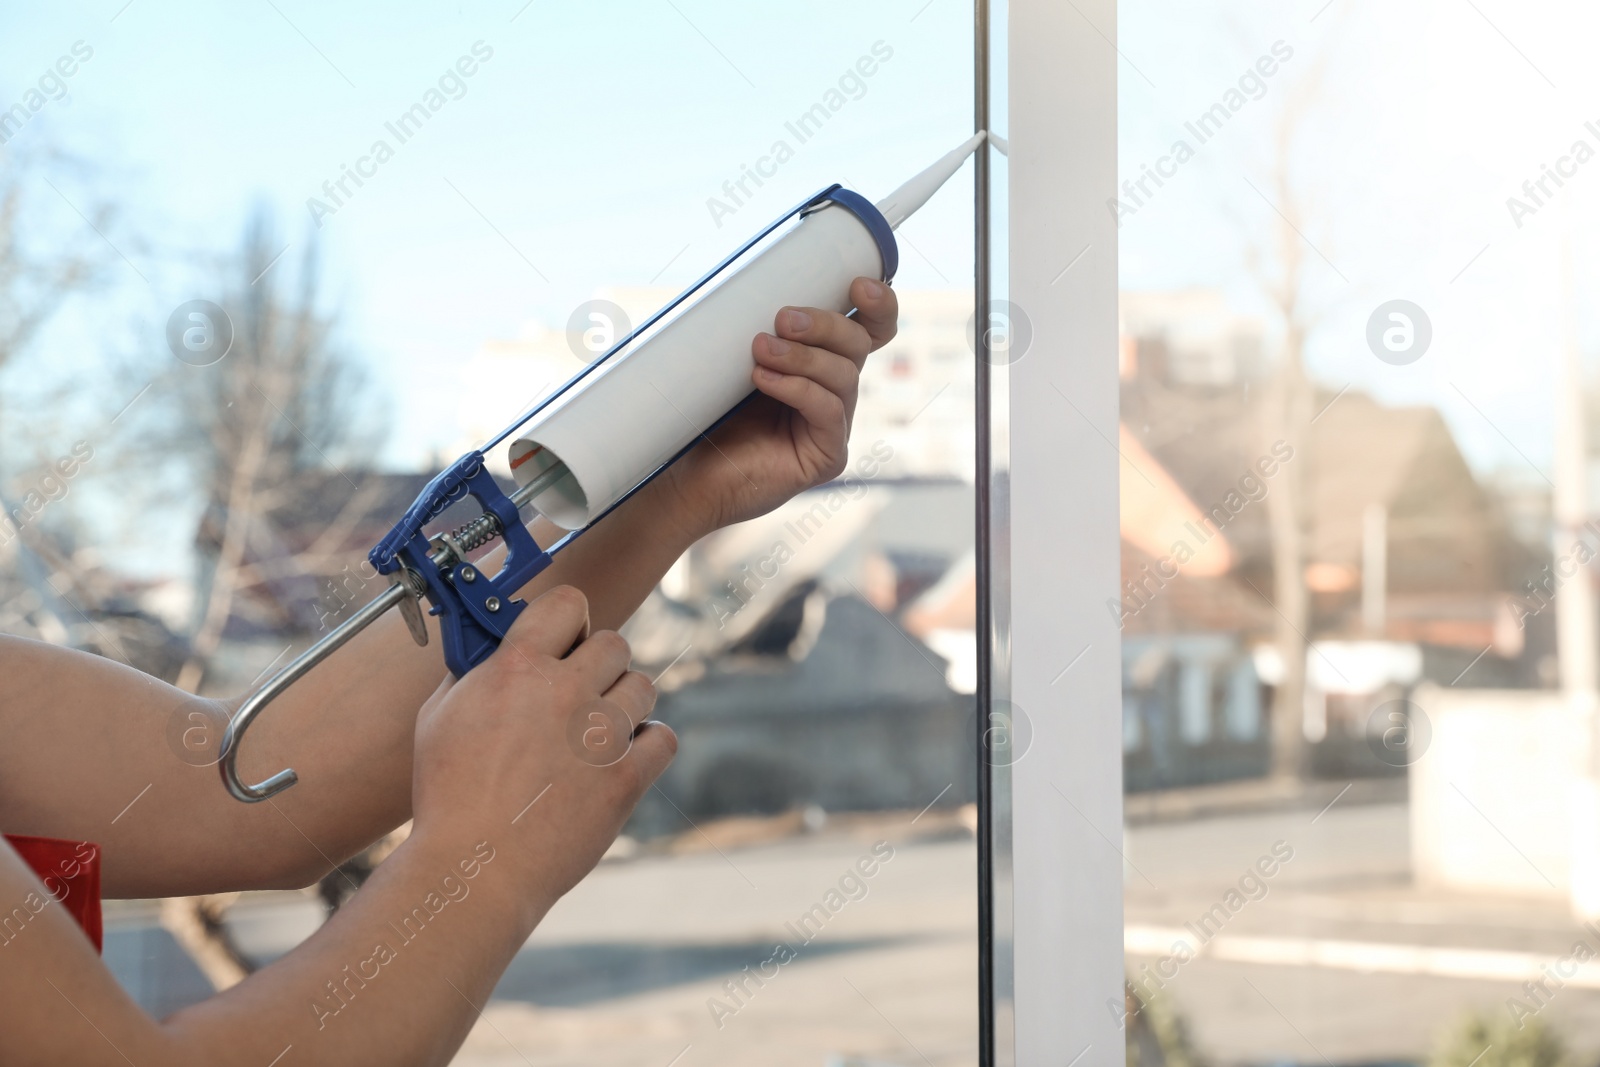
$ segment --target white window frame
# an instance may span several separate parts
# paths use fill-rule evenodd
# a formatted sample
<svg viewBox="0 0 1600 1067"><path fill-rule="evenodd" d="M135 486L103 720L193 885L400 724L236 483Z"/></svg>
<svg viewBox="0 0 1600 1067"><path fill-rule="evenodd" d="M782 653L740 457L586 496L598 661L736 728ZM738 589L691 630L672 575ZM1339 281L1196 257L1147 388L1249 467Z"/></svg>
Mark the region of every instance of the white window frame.
<svg viewBox="0 0 1600 1067"><path fill-rule="evenodd" d="M1009 384L1009 472L979 470L980 548L987 565L989 597L980 610L980 724L1012 700L1028 723L1013 723L1014 736L1028 747L1010 766L993 768L989 780L984 930L993 930L983 947L993 978L984 1001L983 1063L1121 1067L1125 1056L1120 1014L1123 992L1123 860L1120 632L1105 604L1116 601L1120 579L1117 336L1117 229L1106 204L1116 194L1116 0L994 0L1006 4L1005 56L1006 115L989 115L986 100L988 3L977 0L978 118L1008 136L1006 298L1029 319L1032 345L1002 376ZM985 170L979 169L978 299L988 298ZM988 431L990 410L979 408L980 434ZM979 347L979 375L991 373Z"/></svg>

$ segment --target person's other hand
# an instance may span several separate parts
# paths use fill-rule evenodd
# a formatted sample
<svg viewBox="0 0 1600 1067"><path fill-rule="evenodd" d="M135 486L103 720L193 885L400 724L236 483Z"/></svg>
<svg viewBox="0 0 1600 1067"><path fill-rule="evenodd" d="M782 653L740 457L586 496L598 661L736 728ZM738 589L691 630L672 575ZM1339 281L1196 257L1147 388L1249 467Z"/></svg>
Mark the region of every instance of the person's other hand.
<svg viewBox="0 0 1600 1067"><path fill-rule="evenodd" d="M774 332L756 335L751 349L756 363L751 382L760 393L666 473L675 508L703 532L766 513L802 491L840 476L846 466L850 428L857 400L859 375L868 355L895 337L898 309L896 295L887 284L861 276L852 283L850 296L857 309L855 318L815 308L784 308L776 315Z"/></svg>
<svg viewBox="0 0 1600 1067"><path fill-rule="evenodd" d="M496 868L502 863L518 872L518 887L535 907L548 907L592 869L613 841L643 793L671 763L678 741L667 725L652 722L633 736L655 703L656 691L645 675L628 670L631 653L627 642L611 630L588 635L588 606L583 593L568 585L546 591L521 613L497 651L460 680L446 680L418 713L413 791L414 835L467 843L464 859L480 840L492 847Z"/></svg>

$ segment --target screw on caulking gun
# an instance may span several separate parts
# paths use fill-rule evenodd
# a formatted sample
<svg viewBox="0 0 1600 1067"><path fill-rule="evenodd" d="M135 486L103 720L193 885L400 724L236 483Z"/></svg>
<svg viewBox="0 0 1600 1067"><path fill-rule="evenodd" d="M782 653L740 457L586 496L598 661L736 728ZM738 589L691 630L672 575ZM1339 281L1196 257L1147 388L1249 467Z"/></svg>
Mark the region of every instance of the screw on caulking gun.
<svg viewBox="0 0 1600 1067"><path fill-rule="evenodd" d="M417 645L429 642L419 600L426 596L438 621L446 665L458 678L490 656L526 605L512 595L550 564L553 556L679 458L751 394L751 341L786 304L852 311L848 291L855 276L874 276L891 283L899 262L893 231L932 197L986 138L980 131L875 204L835 183L779 217L492 441L462 457L437 476L367 557L391 587L269 679L232 717L221 741L220 773L231 796L256 803L296 784L297 772L287 768L252 786L240 778L237 763L243 736L267 705L293 683L391 609L398 606ZM484 513L450 533L427 537L422 528L466 495L474 499ZM538 546L524 525L520 509L530 506L568 532L547 550ZM510 440L508 456L518 487L507 495L487 470L484 453ZM498 574L488 575L467 559L470 552L499 537L508 549Z"/></svg>

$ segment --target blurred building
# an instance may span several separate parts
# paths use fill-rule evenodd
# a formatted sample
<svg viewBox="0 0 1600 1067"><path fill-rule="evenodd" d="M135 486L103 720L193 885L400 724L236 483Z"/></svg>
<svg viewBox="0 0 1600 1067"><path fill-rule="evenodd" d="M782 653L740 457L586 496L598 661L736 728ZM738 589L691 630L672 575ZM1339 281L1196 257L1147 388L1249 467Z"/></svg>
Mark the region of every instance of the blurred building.
<svg viewBox="0 0 1600 1067"><path fill-rule="evenodd" d="M178 613L161 609L175 606L181 611L187 590L179 583L164 579L135 578L106 565L102 555L84 543L74 516L62 517L62 506L44 515L44 520L19 527L8 521L0 531L0 632L93 652L166 680L176 677L186 651L175 629ZM0 490L0 510L15 516L17 498Z"/></svg>
<svg viewBox="0 0 1600 1067"><path fill-rule="evenodd" d="M624 629L642 669L660 673L657 715L674 726L682 741L679 758L639 809L633 831L648 833L682 830L682 812L696 818L814 806L833 811L923 806L939 795L943 807L973 800L971 674L976 656L971 610L953 612L946 627L931 635L912 621L919 605L970 557L972 488L959 480L895 477L896 460L848 494L837 483L812 489L768 515L715 533L692 548Z"/></svg>
<svg viewBox="0 0 1600 1067"><path fill-rule="evenodd" d="M862 373L854 441L884 440L893 447L905 475L956 477L971 483L974 470L973 419L974 403L972 332L973 297L970 290L897 290L901 315L896 338L868 359Z"/></svg>
<svg viewBox="0 0 1600 1067"><path fill-rule="evenodd" d="M1525 555L1499 502L1473 476L1438 411L1424 407L1388 407L1355 390L1318 390L1301 455L1271 437L1275 416L1259 322L1230 312L1220 293L1192 291L1122 295L1123 590L1125 733L1130 788L1233 777L1246 765L1267 769L1264 709L1283 667L1273 640L1272 498L1291 469L1304 486L1305 580L1313 604L1305 729L1315 770L1331 774L1385 773L1365 744L1371 709L1428 679L1446 685L1471 665L1476 684L1525 684L1530 676L1512 594ZM1179 541L1194 558L1171 562ZM1245 659L1259 690L1248 694Z"/></svg>
<svg viewBox="0 0 1600 1067"><path fill-rule="evenodd" d="M1232 387L1262 381L1267 373L1261 320L1233 310L1219 290L1198 288L1172 291L1124 292L1119 296L1119 369L1124 379L1137 377L1176 386Z"/></svg>

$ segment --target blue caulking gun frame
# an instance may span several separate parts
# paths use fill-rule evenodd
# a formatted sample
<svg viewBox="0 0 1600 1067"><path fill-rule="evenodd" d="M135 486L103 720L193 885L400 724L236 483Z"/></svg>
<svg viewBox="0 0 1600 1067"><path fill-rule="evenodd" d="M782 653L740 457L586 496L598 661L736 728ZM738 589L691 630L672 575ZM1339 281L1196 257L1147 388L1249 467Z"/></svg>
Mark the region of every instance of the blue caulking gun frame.
<svg viewBox="0 0 1600 1067"><path fill-rule="evenodd" d="M507 495L486 468L484 453L571 401L604 376L595 371L617 371L696 311L726 312L728 301L716 302L720 292L739 288L738 297L776 300L776 307L755 309L769 318L785 301L780 297L786 273L804 265L813 284L821 277L833 292L845 292L867 257L877 259L884 282L892 281L899 262L893 230L928 199L985 139L980 132L876 204L835 183L776 219L484 447L467 453L429 482L415 502L368 555L373 566L392 580L390 588L268 680L233 716L223 736L219 766L227 791L241 802L260 802L297 783L294 769L281 770L253 786L240 779L236 763L244 734L272 699L392 608L399 606L415 642L425 646L429 637L418 601L425 596L438 619L446 666L459 678L492 654L527 604L513 595L549 565L554 555L666 469L732 412L713 412L665 462L650 461L622 492L605 489L605 457L568 440L567 455L544 454L547 464ZM805 227L804 220L832 208L840 209L862 229L833 223L814 249L798 244L773 260L763 278L754 271L767 255ZM623 352L792 219L803 221L756 255L677 318L617 360ZM520 509L539 498L539 508L570 530L546 551L537 544L522 521ZM450 533L427 537L422 530L452 504L470 495L484 513ZM508 549L499 573L487 576L468 560L468 553L499 536ZM736 363L744 379L720 385L735 410L748 394L748 370ZM513 445L513 466L544 451L542 445L519 439ZM854 262L835 245L841 234L854 242ZM589 500L584 480L598 491L599 500Z"/></svg>

